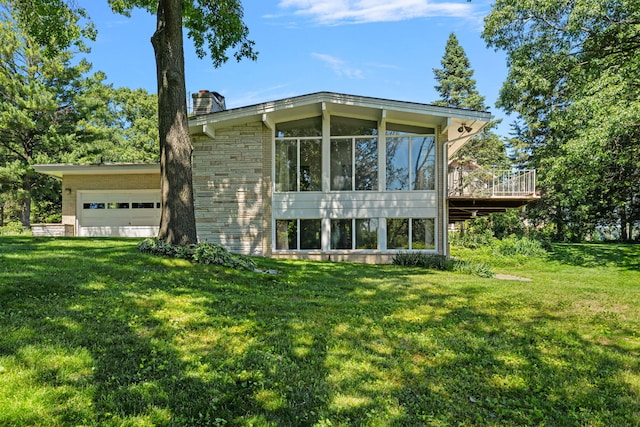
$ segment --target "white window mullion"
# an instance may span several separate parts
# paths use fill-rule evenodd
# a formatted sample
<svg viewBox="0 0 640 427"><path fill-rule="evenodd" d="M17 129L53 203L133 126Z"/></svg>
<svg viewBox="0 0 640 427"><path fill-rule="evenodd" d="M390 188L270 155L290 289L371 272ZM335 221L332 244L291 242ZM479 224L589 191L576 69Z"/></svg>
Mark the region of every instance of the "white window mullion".
<svg viewBox="0 0 640 427"><path fill-rule="evenodd" d="M412 232L412 224L413 222L411 218L409 218L408 221L408 236L409 246L409 250L411 250L413 249Z"/></svg>
<svg viewBox="0 0 640 427"><path fill-rule="evenodd" d="M351 174L351 178L352 186L351 191L355 191L356 189L356 181L355 177L356 173L356 167L355 163L356 155L356 139L354 136L351 140L352 147L351 158L352 167Z"/></svg>
<svg viewBox="0 0 640 427"><path fill-rule="evenodd" d="M297 182L296 183L296 191L300 193L300 180L301 182L300 164L301 154L300 156L301 143L300 138L296 139L296 153L297 157L296 164L296 178Z"/></svg>
<svg viewBox="0 0 640 427"><path fill-rule="evenodd" d="M356 248L356 219L354 218L352 218L352 226L351 230L352 238L352 248L350 249L355 250Z"/></svg>

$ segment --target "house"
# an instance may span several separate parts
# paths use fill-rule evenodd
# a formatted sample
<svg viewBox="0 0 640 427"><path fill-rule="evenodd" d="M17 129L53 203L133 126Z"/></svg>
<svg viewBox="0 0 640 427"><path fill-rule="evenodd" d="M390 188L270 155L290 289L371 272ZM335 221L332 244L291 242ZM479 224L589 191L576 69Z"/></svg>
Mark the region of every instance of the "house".
<svg viewBox="0 0 640 427"><path fill-rule="evenodd" d="M417 250L441 254L448 254L447 227L449 220L448 164L450 157L491 119L490 113L423 104L326 92L316 93L239 108L225 109L223 97L214 92L202 91L193 95L195 115L189 121L193 144L193 183L198 240L221 243L233 252L274 257L386 262L398 251ZM73 224L76 235L154 235L159 215L159 165L37 165L36 171L61 177L63 192L63 224ZM475 206L471 209L460 208L470 216L483 206ZM525 204L529 199L521 198L512 206Z"/></svg>

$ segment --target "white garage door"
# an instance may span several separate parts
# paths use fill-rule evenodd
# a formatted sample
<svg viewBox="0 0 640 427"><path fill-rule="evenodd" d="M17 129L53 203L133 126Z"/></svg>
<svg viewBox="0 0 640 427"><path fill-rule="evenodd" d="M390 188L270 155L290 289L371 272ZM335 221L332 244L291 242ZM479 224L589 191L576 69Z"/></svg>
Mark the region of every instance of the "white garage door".
<svg viewBox="0 0 640 427"><path fill-rule="evenodd" d="M107 192L95 191L78 191L77 218L77 236L112 236L135 237L151 237L157 235L160 221L160 190L130 190L126 191L111 191Z"/></svg>

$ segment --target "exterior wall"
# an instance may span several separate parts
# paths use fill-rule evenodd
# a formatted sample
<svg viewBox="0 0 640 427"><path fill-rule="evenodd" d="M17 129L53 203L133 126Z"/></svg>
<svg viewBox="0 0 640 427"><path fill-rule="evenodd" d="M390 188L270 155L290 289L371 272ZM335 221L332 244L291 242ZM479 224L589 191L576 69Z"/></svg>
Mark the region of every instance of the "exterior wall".
<svg viewBox="0 0 640 427"><path fill-rule="evenodd" d="M31 224L31 231L33 236L61 237L74 235L74 226L69 224Z"/></svg>
<svg viewBox="0 0 640 427"><path fill-rule="evenodd" d="M126 190L149 189L160 189L160 178L159 173L152 173L150 174L118 174L108 175L104 174L86 175L64 175L62 182L62 224L75 226L77 208L76 204L78 191L89 190Z"/></svg>
<svg viewBox="0 0 640 427"><path fill-rule="evenodd" d="M231 251L237 253L270 256L271 214L270 194L271 183L270 179L271 131L258 121L242 125L215 130L215 140L205 136L194 137L193 170L193 182L198 241L208 241L221 244Z"/></svg>

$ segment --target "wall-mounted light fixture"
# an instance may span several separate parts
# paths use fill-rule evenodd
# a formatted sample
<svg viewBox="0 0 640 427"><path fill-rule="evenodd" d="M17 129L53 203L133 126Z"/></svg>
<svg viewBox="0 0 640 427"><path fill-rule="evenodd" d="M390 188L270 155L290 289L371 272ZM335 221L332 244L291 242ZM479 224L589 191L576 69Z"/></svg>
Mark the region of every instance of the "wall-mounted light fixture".
<svg viewBox="0 0 640 427"><path fill-rule="evenodd" d="M71 194L72 189L70 187L66 187L65 190L67 193L67 194Z"/></svg>
<svg viewBox="0 0 640 427"><path fill-rule="evenodd" d="M458 132L461 133L465 131L467 132L471 132L473 128L465 124L463 124L458 128Z"/></svg>

